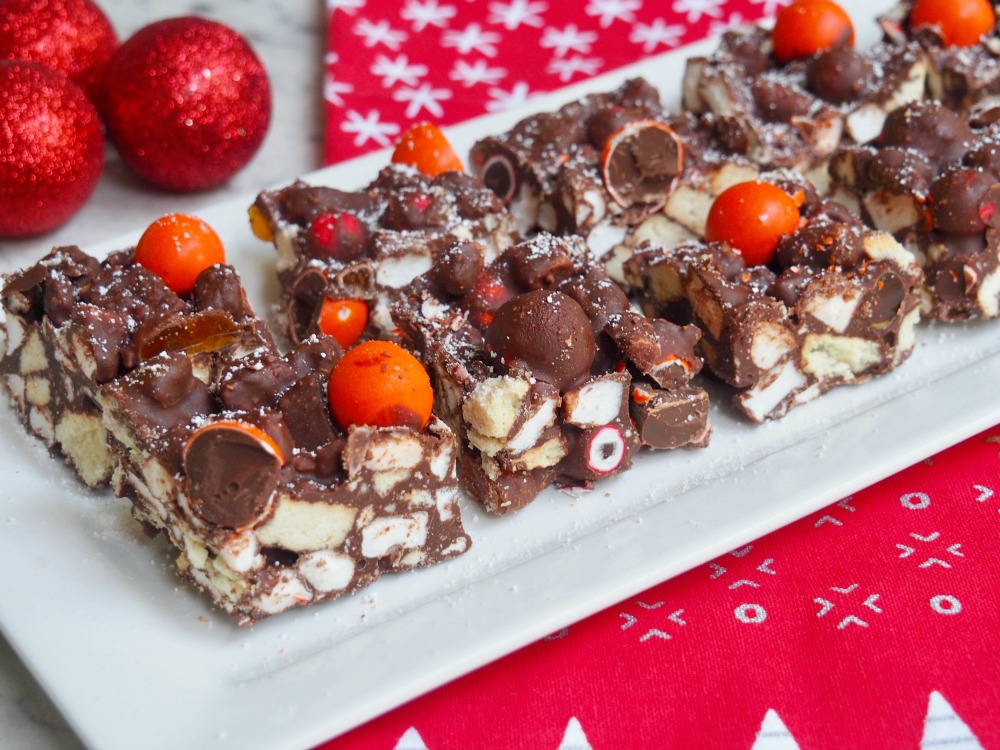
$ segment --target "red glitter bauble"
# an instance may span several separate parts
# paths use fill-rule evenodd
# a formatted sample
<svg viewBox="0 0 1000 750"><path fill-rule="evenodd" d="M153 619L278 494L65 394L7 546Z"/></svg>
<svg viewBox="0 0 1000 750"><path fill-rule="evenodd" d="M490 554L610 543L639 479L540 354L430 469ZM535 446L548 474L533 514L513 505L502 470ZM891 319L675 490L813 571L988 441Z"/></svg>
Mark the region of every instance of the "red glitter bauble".
<svg viewBox="0 0 1000 750"><path fill-rule="evenodd" d="M0 237L24 237L46 232L64 223L87 201L97 184L104 164L104 137L97 110L81 89L62 74L38 63L0 61Z"/></svg>
<svg viewBox="0 0 1000 750"><path fill-rule="evenodd" d="M89 0L0 0L0 59L33 61L46 65L68 76L93 98L96 93L97 83L107 62L118 46L118 38L110 22L101 9Z"/></svg>
<svg viewBox="0 0 1000 750"><path fill-rule="evenodd" d="M262 64L244 38L227 26L197 17L167 19L145 27L123 43L110 61L102 82L103 113L109 136L125 163L148 182L167 189L185 191L206 189L222 184L246 164L261 145L270 120L271 102L269 82Z"/></svg>

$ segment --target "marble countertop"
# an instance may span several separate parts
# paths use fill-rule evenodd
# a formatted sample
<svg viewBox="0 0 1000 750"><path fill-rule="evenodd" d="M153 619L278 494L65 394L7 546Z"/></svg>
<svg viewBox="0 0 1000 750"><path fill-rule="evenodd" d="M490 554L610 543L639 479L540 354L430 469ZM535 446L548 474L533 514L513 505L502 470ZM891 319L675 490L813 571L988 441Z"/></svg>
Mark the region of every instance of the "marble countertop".
<svg viewBox="0 0 1000 750"><path fill-rule="evenodd" d="M245 36L262 60L270 76L272 91L272 121L262 148L248 166L225 185L214 190L192 194L172 194L149 188L129 175L110 148L105 172L95 194L71 221L53 233L28 240L0 240L0 252L22 254L28 259L40 257L53 246L64 244L88 245L139 229L162 214L177 211L195 212L200 208L277 184L322 166L322 63L325 34L325 13L322 1L278 3L267 0L244 0L226 3L221 0L176 0L167 6L143 0L97 0L123 40L148 23L172 16L196 15L225 23ZM80 750L84 748L4 638L0 638L0 750Z"/></svg>

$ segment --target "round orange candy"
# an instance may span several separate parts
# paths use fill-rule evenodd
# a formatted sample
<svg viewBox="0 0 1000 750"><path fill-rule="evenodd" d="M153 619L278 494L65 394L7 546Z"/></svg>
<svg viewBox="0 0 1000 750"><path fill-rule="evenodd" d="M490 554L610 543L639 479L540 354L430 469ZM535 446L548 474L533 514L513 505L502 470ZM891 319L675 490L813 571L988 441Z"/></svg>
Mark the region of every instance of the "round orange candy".
<svg viewBox="0 0 1000 750"><path fill-rule="evenodd" d="M992 4L987 0L916 0L911 10L910 21L911 27L930 26L937 28L945 45L962 47L977 44L982 36L991 32L996 25L996 16Z"/></svg>
<svg viewBox="0 0 1000 750"><path fill-rule="evenodd" d="M394 343L385 341L369 341L358 345L346 352L334 367L329 377L328 396L331 412L338 423L345 430L352 425L367 425L379 427L405 426L421 430L430 419L434 396L428 375L418 360L411 354Z"/></svg>
<svg viewBox="0 0 1000 750"><path fill-rule="evenodd" d="M780 62L805 59L845 41L853 46L855 38L853 25L848 14L834 0L796 0L780 11L777 15L772 33L773 55Z"/></svg>
<svg viewBox="0 0 1000 750"><path fill-rule="evenodd" d="M748 266L767 264L772 260L781 238L797 229L801 219L798 203L782 189L771 183L752 181L734 185L723 191L713 202L707 218L705 240L725 242L741 253Z"/></svg>
<svg viewBox="0 0 1000 750"><path fill-rule="evenodd" d="M322 304L318 322L320 330L336 339L341 346L345 348L353 344L361 335L367 323L369 314L368 307L364 301L351 299L336 299L325 298Z"/></svg>
<svg viewBox="0 0 1000 750"><path fill-rule="evenodd" d="M185 214L169 214L154 221L145 231L137 243L134 257L136 262L161 277L166 285L179 294L184 294L192 290L199 273L213 265L225 263L225 254L221 240L212 228L202 220Z"/></svg>
<svg viewBox="0 0 1000 750"><path fill-rule="evenodd" d="M392 163L409 165L430 176L434 177L447 171L463 171L463 165L453 148L442 132L435 124L428 122L421 122L411 126L400 137L391 158Z"/></svg>

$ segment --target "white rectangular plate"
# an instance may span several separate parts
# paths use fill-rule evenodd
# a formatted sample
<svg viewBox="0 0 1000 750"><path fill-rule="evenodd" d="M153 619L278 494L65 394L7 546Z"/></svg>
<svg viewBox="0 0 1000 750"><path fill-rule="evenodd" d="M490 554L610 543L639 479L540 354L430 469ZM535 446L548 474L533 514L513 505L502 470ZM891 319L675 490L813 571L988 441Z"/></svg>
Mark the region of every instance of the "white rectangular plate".
<svg viewBox="0 0 1000 750"><path fill-rule="evenodd" d="M5 451L0 456L0 627L86 744L104 749L220 747L303 750L551 632L786 524L1000 421L1000 328L983 324L921 326L915 354L898 372L860 387L840 389L772 424L757 427L740 421L716 398L713 441L706 450L640 455L633 470L578 498L551 491L512 518L491 518L468 502L463 511L475 545L468 555L440 567L382 581L351 598L283 615L241 630L197 592L178 583L165 542L145 539L123 503L106 492L88 493L35 441L27 439L8 408L0 416ZM261 314L267 314L277 297L271 248L251 237L246 217L251 195L201 213L220 233ZM714 48L709 41L531 102L531 109L550 109L586 91L609 89L627 77L644 74L676 98L685 56ZM308 180L352 189L368 182L388 158L381 153L308 176ZM483 133L503 131L526 111L483 119L448 131L461 154ZM870 11L849 2L862 44L874 38ZM0 258L0 270L9 271L27 259ZM109 242L97 251L127 245L135 236Z"/></svg>

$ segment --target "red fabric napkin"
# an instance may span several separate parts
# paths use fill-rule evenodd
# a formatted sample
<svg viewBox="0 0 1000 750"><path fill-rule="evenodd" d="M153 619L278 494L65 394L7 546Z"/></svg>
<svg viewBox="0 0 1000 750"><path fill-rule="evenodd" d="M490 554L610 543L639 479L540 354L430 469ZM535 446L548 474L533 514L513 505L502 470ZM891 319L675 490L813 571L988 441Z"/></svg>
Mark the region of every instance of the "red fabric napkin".
<svg viewBox="0 0 1000 750"><path fill-rule="evenodd" d="M775 12L782 0L602 0L559 2L555 0L381 0L377 3L360 0L329 0L328 47L324 91L327 120L325 157L329 164L394 144L395 138L411 123L427 119L445 125L523 104L528 98L674 48Z"/></svg>
<svg viewBox="0 0 1000 750"><path fill-rule="evenodd" d="M997 426L834 505L600 613L445 686L322 746L322 750L455 750L467 748L640 749L866 750L873 748L1000 748L1000 651L996 644L1000 605L1000 433Z"/></svg>
<svg viewBox="0 0 1000 750"><path fill-rule="evenodd" d="M839 503L472 673L322 746L322 750L360 749L543 748L574 750L613 748L801 750L868 748L1000 748L1000 658L995 642L1000 613L1000 432L996 427ZM327 0L330 14L326 86L328 162L333 163L389 144L410 122L429 119L446 125L517 104L530 97L775 12L777 0L588 0L574 4L540 0Z"/></svg>

